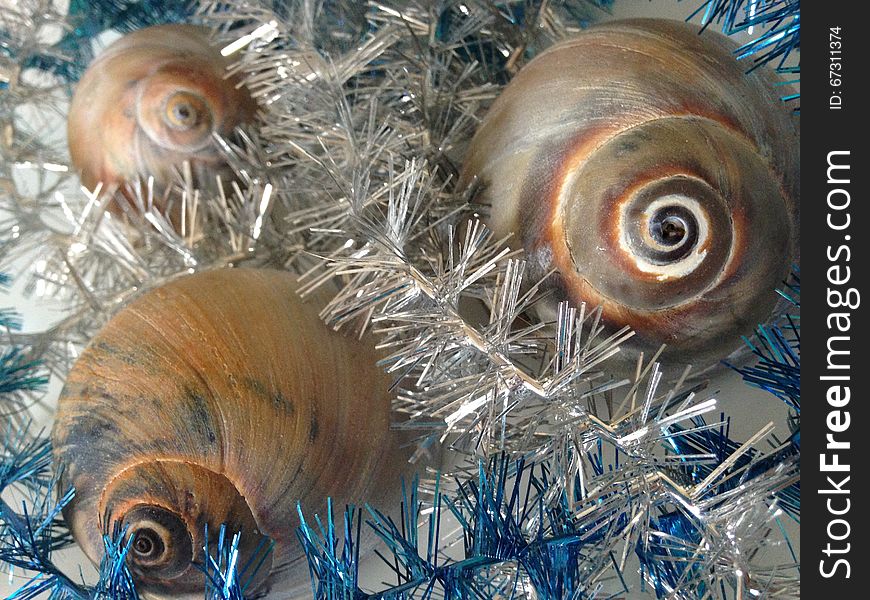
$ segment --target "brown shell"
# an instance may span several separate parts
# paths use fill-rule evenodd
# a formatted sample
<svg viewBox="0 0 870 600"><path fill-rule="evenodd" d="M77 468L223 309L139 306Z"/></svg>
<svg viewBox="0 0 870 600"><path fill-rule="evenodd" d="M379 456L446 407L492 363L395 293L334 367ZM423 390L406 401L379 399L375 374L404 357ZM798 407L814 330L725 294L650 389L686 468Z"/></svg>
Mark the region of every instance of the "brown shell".
<svg viewBox="0 0 870 600"><path fill-rule="evenodd" d="M159 25L129 33L112 44L91 64L77 85L68 114L68 141L73 164L81 173L82 183L91 190L98 183L121 184L154 175L158 191L171 182L174 168L179 169L185 160L190 161L197 185L211 185L222 162L211 134L229 135L235 127L253 119L257 106L245 88L225 74L229 62L209 40L207 29L190 25Z"/></svg>
<svg viewBox="0 0 870 600"><path fill-rule="evenodd" d="M121 311L98 333L74 365L62 393L52 436L56 462L63 467L60 489L76 488L76 495L63 513L78 543L96 564L104 553L101 536L119 522L136 535L129 563L141 591L162 597L201 592L205 578L193 563L200 560L206 523L214 540L220 524L226 523L230 531L242 530L242 565L266 535L276 544L251 591L309 589L307 568L296 538L297 501L307 513L324 515L328 496L340 512L346 503L367 501L382 508L395 503L406 458L389 428L390 380L376 365L377 356L368 344L334 333L319 321L316 307L297 298L294 278L287 273L267 270L228 269L187 276L146 294Z"/></svg>
<svg viewBox="0 0 870 600"><path fill-rule="evenodd" d="M469 147L459 185L461 189L476 185L476 201L490 205L489 225L499 237L513 232L512 245L523 245L533 273L542 276L554 269L555 299L604 307L604 319L611 331L629 324L638 335L622 349L631 364L640 350L649 354L666 343L665 361L704 367L742 347L741 337L769 318L777 300L775 292L796 259L798 241L799 155L797 120L777 97L782 93L761 71L745 74L746 64L735 61L732 41L711 31L699 35L697 26L673 21L641 19L600 24L541 53L519 72L494 103Z"/></svg>

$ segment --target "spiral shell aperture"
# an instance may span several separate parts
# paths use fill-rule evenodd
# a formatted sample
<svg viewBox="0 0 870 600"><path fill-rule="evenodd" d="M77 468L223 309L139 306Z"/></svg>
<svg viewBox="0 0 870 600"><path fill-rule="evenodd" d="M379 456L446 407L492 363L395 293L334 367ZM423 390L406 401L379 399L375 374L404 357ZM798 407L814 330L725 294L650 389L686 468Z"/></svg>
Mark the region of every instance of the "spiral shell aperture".
<svg viewBox="0 0 870 600"><path fill-rule="evenodd" d="M82 183L91 190L98 183L121 184L154 175L158 189L165 188L185 160L190 162L197 185L206 185L213 181L222 161L212 137L214 133L226 136L237 126L253 119L257 107L247 90L235 79L227 76L226 70L230 63L210 41L207 29L190 25L158 25L129 33L112 44L93 62L77 85L68 116L68 137L72 163L81 173Z"/></svg>
<svg viewBox="0 0 870 600"><path fill-rule="evenodd" d="M63 466L60 489L76 488L75 497L63 512L76 540L95 563L103 556L102 536L120 522L135 537L128 562L141 593L161 597L202 594L204 576L200 568L205 526L215 533L222 524L243 534L239 564L244 565L267 536L275 548L249 588L250 596L272 590L274 597L292 597L310 588L305 560L295 535L297 500L308 514L324 514L327 496L338 506L366 501L386 509L398 500L401 476L409 470L389 425L389 378L376 367L377 356L366 344L330 331L318 320L316 307L298 300L292 275L278 271L234 269L191 275L147 293L117 314L97 335L75 363L62 393L52 436L56 462Z"/></svg>
<svg viewBox="0 0 870 600"><path fill-rule="evenodd" d="M491 206L489 223L497 235L515 234L510 244L523 246L533 272L540 277L554 269L555 299L603 307L603 320L611 330L630 325L637 335L622 351L632 364L638 352L652 353L664 343L668 362L707 367L742 346L741 336L768 319L778 300L774 290L785 278L798 253L799 135L795 118L781 103L771 81L759 71L748 74L733 56L734 44L723 36L681 22L641 19L600 24L543 52L521 70L496 100L468 148L459 189L475 186L475 201Z"/></svg>

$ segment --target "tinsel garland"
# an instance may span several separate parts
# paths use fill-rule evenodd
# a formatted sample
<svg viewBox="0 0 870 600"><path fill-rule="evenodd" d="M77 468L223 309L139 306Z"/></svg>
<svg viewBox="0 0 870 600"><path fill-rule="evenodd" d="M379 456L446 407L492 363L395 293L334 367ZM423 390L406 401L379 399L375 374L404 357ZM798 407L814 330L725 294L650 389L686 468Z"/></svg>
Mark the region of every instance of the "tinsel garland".
<svg viewBox="0 0 870 600"><path fill-rule="evenodd" d="M26 259L29 292L57 300L70 309L62 320L40 334L21 334L13 313L0 313L5 332L0 355L0 394L7 419L0 458L0 561L35 574L14 597L137 597L124 559L131 540L121 531L105 532L106 553L97 583L78 582L55 566L51 553L72 543L58 513L74 491L55 489L48 442L27 428L26 408L47 380L45 371L62 378L78 351L116 310L135 295L190 272L240 264L285 268L301 275L304 294L329 282L340 286L321 317L337 329L374 332L389 355L382 364L396 379L395 413L418 438L417 459L442 442L456 459L441 472L407 485L405 504L391 516L361 506L315 517L300 507L300 541L308 555L314 593L317 598L511 598L608 598L639 589L661 598L797 597L799 580L797 558L770 565L755 560L768 545L791 546L780 519L799 519L799 282L796 276L781 292L794 308L773 324L761 325L750 345L759 362L738 369L749 383L773 393L793 410L788 439L775 437L770 424L742 442L730 439L729 422L703 387L686 385L689 373L672 373L651 356L633 381L608 377L607 364L631 331L604 338L596 307L562 305L555 325L528 317L543 294L525 276L522 256L495 240L453 188L464 146L499 89L532 55L604 15L605 2L308 2L202 1L168 14L159 2L74 2L67 16L35 0L0 15L0 267L9 270ZM220 142L237 179L209 198L181 175L177 194L190 218L177 231L153 205L149 186L133 188L126 223L103 210L112 196L102 190L79 190L64 149L19 115L21 110L62 114L68 87L88 60L88 40L102 31L188 18L209 26L237 60L234 67L263 107L260 123ZM759 27L759 36L738 51L750 68L770 62L784 74L798 71L786 60L799 45L799 6L795 1L708 0L700 5L704 23L720 22L726 34ZM238 565L236 532L221 531L204 573L209 598L241 598L257 564ZM357 540L364 526L383 540L395 582L376 590L362 589ZM462 307L469 299L486 306L486 318L471 318ZM44 40L45 24L61 25L61 41ZM463 547L462 557L447 557L457 540ZM663 372L678 383L664 386Z"/></svg>
<svg viewBox="0 0 870 600"><path fill-rule="evenodd" d="M793 54L799 50L800 42L800 17L799 2L795 0L773 0L769 1L747 0L705 0L694 15L702 12L705 25L715 22L721 24L723 33L730 35L759 28L760 32L750 41L740 46L736 53L739 58L753 61L750 71L770 63L774 65L777 72L788 77L781 84L785 86L799 82L800 66L792 63ZM783 102L792 102L800 98L800 93L790 92L782 96ZM799 106L795 106L795 111L799 113Z"/></svg>

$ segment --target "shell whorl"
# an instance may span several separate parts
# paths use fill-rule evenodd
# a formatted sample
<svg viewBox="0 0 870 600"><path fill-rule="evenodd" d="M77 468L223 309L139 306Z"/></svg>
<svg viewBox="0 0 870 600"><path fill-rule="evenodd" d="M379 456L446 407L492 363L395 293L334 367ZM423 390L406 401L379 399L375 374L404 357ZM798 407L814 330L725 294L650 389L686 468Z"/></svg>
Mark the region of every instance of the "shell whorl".
<svg viewBox="0 0 870 600"><path fill-rule="evenodd" d="M799 178L798 133L794 117L781 104L770 80L761 72L748 73L732 54L734 46L726 37L708 32L699 36L696 25L641 18L598 25L541 53L519 72L494 103L468 149L459 184L460 190L474 186L475 201L490 206L489 224L498 236L514 234L512 245L523 245L533 273L540 277L554 269L555 299L604 307L603 320L612 330L629 324L638 335L622 349L632 363L638 351L653 352L663 343L669 346L664 356L671 362L707 367L742 346L741 337L769 318L777 300L775 289L785 278L797 254Z"/></svg>
<svg viewBox="0 0 870 600"><path fill-rule="evenodd" d="M184 161L189 161L198 184L205 185L215 176L205 174L222 165L212 134L229 135L235 127L253 119L256 105L247 90L225 73L229 63L210 42L206 28L188 25L159 25L131 32L113 43L90 66L76 87L68 115L68 139L72 163L81 173L82 183L90 189L98 183L121 184L154 175L158 188L164 188Z"/></svg>
<svg viewBox="0 0 870 600"><path fill-rule="evenodd" d="M377 355L365 344L330 331L317 318L317 308L298 299L293 276L279 271L228 269L188 276L143 295L112 318L80 356L65 383L52 435L56 462L63 466L60 488L76 487L76 495L63 513L76 539L90 559L99 561L104 551L101 536L117 522L144 533L133 541L130 563L142 591L163 597L203 589L203 573L192 563L201 558L204 525L214 532L222 524L242 533L242 565L266 535L276 546L255 584L284 591L308 585L307 568L295 537L297 500L307 512L323 513L327 496L338 506L366 501L383 506L396 500L396 487L407 466L389 425L389 378L375 366Z"/></svg>

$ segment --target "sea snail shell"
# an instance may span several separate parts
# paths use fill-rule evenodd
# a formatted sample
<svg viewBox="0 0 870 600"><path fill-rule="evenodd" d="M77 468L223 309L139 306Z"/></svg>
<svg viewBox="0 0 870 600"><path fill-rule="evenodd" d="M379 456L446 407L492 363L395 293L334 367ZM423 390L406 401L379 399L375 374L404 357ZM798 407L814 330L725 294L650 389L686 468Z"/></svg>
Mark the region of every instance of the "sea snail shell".
<svg viewBox="0 0 870 600"><path fill-rule="evenodd" d="M52 435L56 462L63 466L60 490L74 486L77 493L63 514L76 540L93 562L103 555L101 536L119 522L135 537L128 562L140 592L159 597L202 594L204 575L194 564L202 559L204 525L208 524L211 541L222 523L243 534L239 565L245 564L265 535L276 545L247 594L252 597L271 589L276 598L311 590L306 563L295 536L297 500L308 514L324 514L328 495L339 513L347 503L369 502L384 509L392 507L407 463L389 426L389 379L377 366L375 352L362 342L338 335L319 321L316 307L298 300L293 277L280 271L229 269L188 276L143 295L111 319L80 356L65 382Z"/></svg>
<svg viewBox="0 0 870 600"><path fill-rule="evenodd" d="M604 320L612 330L629 324L637 333L627 349L632 363L638 351L652 352L665 342L667 362L707 367L741 346L741 336L768 318L776 302L775 288L783 281L797 256L799 179L799 136L794 118L778 99L779 94L759 71L746 75L746 65L735 61L731 40L713 32L698 33L698 26L663 20L629 20L598 25L540 54L523 68L495 101L469 147L459 184L461 190L476 185L476 201L491 205L490 226L498 236L514 233L511 244L522 245L534 274L541 276L554 269L555 299L603 307Z"/></svg>
<svg viewBox="0 0 870 600"><path fill-rule="evenodd" d="M111 44L88 68L76 88L68 114L68 142L73 165L80 171L83 185L92 190L98 183L121 184L153 176L158 190L172 181L173 168L180 168L185 159L190 161L196 185L206 185L214 182L216 169L222 165L212 134L229 135L235 127L253 119L257 106L245 88L224 73L229 63L209 41L206 28L188 25L159 25L132 32Z"/></svg>

